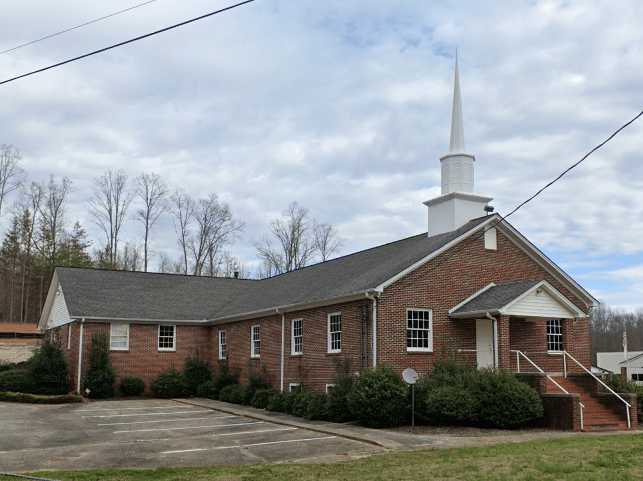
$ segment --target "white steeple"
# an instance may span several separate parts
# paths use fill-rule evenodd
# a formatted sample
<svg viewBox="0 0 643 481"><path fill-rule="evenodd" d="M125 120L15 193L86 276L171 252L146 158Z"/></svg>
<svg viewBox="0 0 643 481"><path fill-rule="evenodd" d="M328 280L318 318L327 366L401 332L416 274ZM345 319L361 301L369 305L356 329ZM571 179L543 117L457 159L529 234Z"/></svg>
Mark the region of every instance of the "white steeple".
<svg viewBox="0 0 643 481"><path fill-rule="evenodd" d="M441 158L441 196L423 203L429 208L429 236L435 235L454 230L463 225L471 219L485 215L484 208L492 198L474 194L474 170L475 156L465 153L464 133L458 59L456 53L454 83L449 152Z"/></svg>

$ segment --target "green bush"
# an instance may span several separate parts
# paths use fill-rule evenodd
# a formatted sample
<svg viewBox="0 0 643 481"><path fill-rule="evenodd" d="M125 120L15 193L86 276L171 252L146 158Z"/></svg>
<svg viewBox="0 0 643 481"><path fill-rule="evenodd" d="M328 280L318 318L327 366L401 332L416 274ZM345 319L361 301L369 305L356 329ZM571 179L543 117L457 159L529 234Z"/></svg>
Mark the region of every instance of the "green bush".
<svg viewBox="0 0 643 481"><path fill-rule="evenodd" d="M122 378L120 385L120 389L121 393L125 396L138 396L142 395L145 390L145 384L143 380L137 377L127 376Z"/></svg>
<svg viewBox="0 0 643 481"><path fill-rule="evenodd" d="M543 416L543 406L541 398L535 390L526 384L521 382L511 373L503 371L484 370L480 371L479 396L480 405L479 418L480 423L485 426L503 428L514 428L527 425Z"/></svg>
<svg viewBox="0 0 643 481"><path fill-rule="evenodd" d="M285 413L287 404L287 394L279 392L273 394L270 398L266 407L267 410L274 412L281 412Z"/></svg>
<svg viewBox="0 0 643 481"><path fill-rule="evenodd" d="M310 398L309 396L306 412L304 417L309 420L328 420L328 396L325 394L315 393L311 393Z"/></svg>
<svg viewBox="0 0 643 481"><path fill-rule="evenodd" d="M84 388L90 398L108 398L114 396L114 392L115 372L111 365L109 357L109 341L107 333L100 332L92 335L89 367L84 380Z"/></svg>
<svg viewBox="0 0 643 481"><path fill-rule="evenodd" d="M254 394L251 404L254 407L260 409L266 409L268 405L275 393L272 389L257 389Z"/></svg>
<svg viewBox="0 0 643 481"><path fill-rule="evenodd" d="M405 418L408 410L407 399L407 388L399 376L387 367L380 367L364 371L356 381L353 388L348 397L349 407L354 418L364 425L370 427L382 427L395 426L401 424Z"/></svg>
<svg viewBox="0 0 643 481"><path fill-rule="evenodd" d="M422 401L422 414L431 424L471 424L477 422L480 405L478 396L472 396L470 391L460 385L445 385L438 386L426 393Z"/></svg>
<svg viewBox="0 0 643 481"><path fill-rule="evenodd" d="M220 390L219 395L219 399L222 401L235 404L243 404L246 398L247 391L246 387L238 384L233 384L224 387Z"/></svg>
<svg viewBox="0 0 643 481"><path fill-rule="evenodd" d="M336 422L345 422L351 420L351 413L348 407L348 398L353 388L354 381L352 376L340 374L336 379L335 385L328 390L327 407L327 415L329 420Z"/></svg>
<svg viewBox="0 0 643 481"><path fill-rule="evenodd" d="M58 345L50 342L44 342L40 348L36 350L28 364L34 387L33 393L50 395L65 394L69 392L70 384L67 363L64 353Z"/></svg>
<svg viewBox="0 0 643 481"><path fill-rule="evenodd" d="M312 398L313 394L309 391L305 389L298 390L299 391L292 393L292 400L290 404L290 409L289 413L295 416L304 418L307 414L308 410L308 406Z"/></svg>
<svg viewBox="0 0 643 481"><path fill-rule="evenodd" d="M197 388L196 395L202 398L217 399L218 395L219 394L215 384L214 381L210 380L203 383Z"/></svg>
<svg viewBox="0 0 643 481"><path fill-rule="evenodd" d="M183 375L175 369L171 369L161 374L152 382L151 389L155 396L162 398L172 398L183 397L188 394L188 389Z"/></svg>
<svg viewBox="0 0 643 481"><path fill-rule="evenodd" d="M265 372L258 373L254 372L249 375L248 382L246 386L246 392L243 404L250 405L254 397L256 391L266 389L271 389L271 385L267 378L267 376Z"/></svg>
<svg viewBox="0 0 643 481"><path fill-rule="evenodd" d="M225 387L231 385L238 384L238 376L233 373L229 368L227 362L223 361L219 363L218 368L216 372L213 376L213 380L214 386L212 390L213 396L215 396L211 398L215 399L219 396L219 392Z"/></svg>
<svg viewBox="0 0 643 481"><path fill-rule="evenodd" d="M35 391L35 385L29 369L16 369L5 371L0 373L0 391L4 391L26 393L31 393Z"/></svg>
<svg viewBox="0 0 643 481"><path fill-rule="evenodd" d="M206 382L212 380L212 372L209 363L205 360L202 359L197 355L187 358L183 370L183 374L189 393L192 395L196 394L198 386Z"/></svg>
<svg viewBox="0 0 643 481"><path fill-rule="evenodd" d="M55 404L78 403L82 402L82 396L70 394L58 395L39 395L20 392L19 393L13 392L0 392L0 401L25 403L40 404Z"/></svg>

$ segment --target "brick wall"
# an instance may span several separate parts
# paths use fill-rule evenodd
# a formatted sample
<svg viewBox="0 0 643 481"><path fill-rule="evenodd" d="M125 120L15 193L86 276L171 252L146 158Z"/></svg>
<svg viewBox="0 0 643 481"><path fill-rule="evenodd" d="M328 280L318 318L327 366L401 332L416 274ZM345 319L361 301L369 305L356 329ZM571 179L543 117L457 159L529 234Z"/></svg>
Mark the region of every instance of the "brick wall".
<svg viewBox="0 0 643 481"><path fill-rule="evenodd" d="M399 370L409 366L421 372L428 372L436 359L456 358L475 365L476 353L456 351L475 349L475 321L450 319L447 311L491 282L498 284L520 280L546 280L583 310L587 312L587 306L504 235L498 231L496 251L484 249L484 241L477 236L465 241L396 282L384 291L380 299L378 313L378 357L380 362L392 365ZM510 368L514 356L510 355L510 349L525 348L529 351L546 351L545 320L529 323L501 316L498 320L499 362L501 367ZM433 353L406 353L406 309L411 307L433 309ZM581 363L590 366L590 338L588 320L565 321L565 346ZM546 362L546 367L561 360L559 355Z"/></svg>

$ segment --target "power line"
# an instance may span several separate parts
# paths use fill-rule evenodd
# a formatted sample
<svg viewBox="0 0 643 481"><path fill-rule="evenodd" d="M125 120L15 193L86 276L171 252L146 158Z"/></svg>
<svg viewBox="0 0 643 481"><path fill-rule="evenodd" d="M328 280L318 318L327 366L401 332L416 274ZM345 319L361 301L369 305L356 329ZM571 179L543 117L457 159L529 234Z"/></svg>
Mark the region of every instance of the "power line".
<svg viewBox="0 0 643 481"><path fill-rule="evenodd" d="M604 140L595 146L576 162L571 165L556 177L514 208L508 214L504 215L497 214L498 218L483 230L478 236L473 238L474 241L484 237L485 231L493 228L503 222L509 217L514 214L527 204L535 199L547 189L563 178L567 174L572 170L580 165L589 157L608 143L622 131L643 116L643 110L631 119L619 127ZM448 257L449 253L454 250L445 252L446 256L442 260Z"/></svg>
<svg viewBox="0 0 643 481"><path fill-rule="evenodd" d="M50 39L80 28L96 23L133 10L155 2L158 0L148 0L146 1L129 7L85 22L56 32L15 46L5 50L0 51L0 55L6 54L42 41Z"/></svg>
<svg viewBox="0 0 643 481"><path fill-rule="evenodd" d="M70 63L129 44L182 26L225 12L255 1L256 0L246 0L208 13L170 26L117 43L79 56L75 57L35 70L5 80L0 81L0 85L2 85L61 66Z"/></svg>

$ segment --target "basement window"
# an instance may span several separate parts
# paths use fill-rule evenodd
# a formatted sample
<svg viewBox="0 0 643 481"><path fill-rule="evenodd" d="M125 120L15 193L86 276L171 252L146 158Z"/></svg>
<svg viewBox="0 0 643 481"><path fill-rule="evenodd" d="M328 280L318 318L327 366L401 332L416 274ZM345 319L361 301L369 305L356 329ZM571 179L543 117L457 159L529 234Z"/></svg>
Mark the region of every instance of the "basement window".
<svg viewBox="0 0 643 481"><path fill-rule="evenodd" d="M289 383L288 387L288 391L292 393L293 392L297 392L301 391L301 383Z"/></svg>
<svg viewBox="0 0 643 481"><path fill-rule="evenodd" d="M110 323L110 350L115 351L127 351L129 348L129 324L121 323Z"/></svg>
<svg viewBox="0 0 643 481"><path fill-rule="evenodd" d="M342 316L340 312L335 313L328 314L328 353L337 353L341 352L342 342Z"/></svg>
<svg viewBox="0 0 643 481"><path fill-rule="evenodd" d="M259 358L260 356L261 345L260 332L260 325L255 325L251 327L251 358Z"/></svg>
<svg viewBox="0 0 643 481"><path fill-rule="evenodd" d="M293 319L291 326L291 355L299 355L303 354L303 319Z"/></svg>
<svg viewBox="0 0 643 481"><path fill-rule="evenodd" d="M158 334L158 351L176 351L176 325L159 325Z"/></svg>
<svg viewBox="0 0 643 481"><path fill-rule="evenodd" d="M433 348L432 335L432 311L429 309L406 309L407 321L407 352L432 352Z"/></svg>
<svg viewBox="0 0 643 481"><path fill-rule="evenodd" d="M547 320L547 351L551 353L557 353L563 351L563 342L562 321L558 319Z"/></svg>

